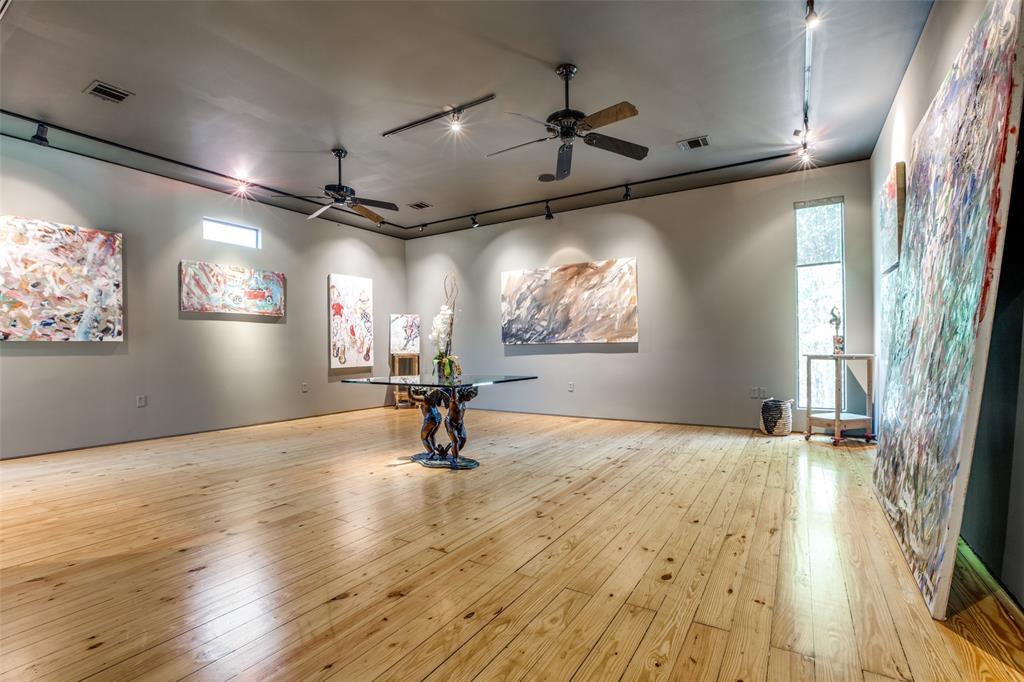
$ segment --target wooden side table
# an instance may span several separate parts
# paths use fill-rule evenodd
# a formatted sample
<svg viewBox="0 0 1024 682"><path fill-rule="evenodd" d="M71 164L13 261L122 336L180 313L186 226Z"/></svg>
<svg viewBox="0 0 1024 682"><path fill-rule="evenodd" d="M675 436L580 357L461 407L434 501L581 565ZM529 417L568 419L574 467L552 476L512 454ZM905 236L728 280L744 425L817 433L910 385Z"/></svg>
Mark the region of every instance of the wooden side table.
<svg viewBox="0 0 1024 682"><path fill-rule="evenodd" d="M420 374L420 357L418 353L391 353L391 376L415 376ZM395 410L404 407L416 407L411 397L409 386L395 385Z"/></svg>
<svg viewBox="0 0 1024 682"><path fill-rule="evenodd" d="M875 435L872 431L873 418L873 376L874 354L807 354L806 359L807 366L806 379L807 400L806 417L807 422L805 440L809 440L812 435L814 427L833 428L832 445L837 445L845 438L844 431L862 428L866 430L864 440L869 443L875 441ZM843 374L847 361L866 361L867 376L866 395L866 414L861 414L843 411ZM812 406L812 368L815 360L830 360L834 363L835 383L835 406L833 411L815 410Z"/></svg>

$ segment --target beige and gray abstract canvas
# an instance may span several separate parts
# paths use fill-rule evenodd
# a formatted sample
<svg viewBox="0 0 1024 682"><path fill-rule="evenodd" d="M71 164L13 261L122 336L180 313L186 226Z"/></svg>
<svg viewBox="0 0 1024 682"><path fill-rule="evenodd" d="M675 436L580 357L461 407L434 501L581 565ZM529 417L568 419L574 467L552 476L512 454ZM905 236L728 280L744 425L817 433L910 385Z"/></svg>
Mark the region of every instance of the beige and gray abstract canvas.
<svg viewBox="0 0 1024 682"><path fill-rule="evenodd" d="M636 258L631 257L525 270L503 272L501 285L502 339L503 344L614 343L636 342L638 338Z"/></svg>

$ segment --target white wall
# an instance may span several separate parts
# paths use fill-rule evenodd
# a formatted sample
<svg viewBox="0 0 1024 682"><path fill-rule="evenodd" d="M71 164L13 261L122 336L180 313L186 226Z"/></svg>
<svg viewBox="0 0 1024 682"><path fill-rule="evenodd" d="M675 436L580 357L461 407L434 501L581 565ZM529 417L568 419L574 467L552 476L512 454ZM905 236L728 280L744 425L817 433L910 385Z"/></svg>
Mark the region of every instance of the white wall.
<svg viewBox="0 0 1024 682"><path fill-rule="evenodd" d="M405 309L404 245L400 240L320 220L308 221L295 213L5 137L0 142L0 212L124 232L125 341L121 343L0 343L0 456L6 457L234 426L382 405L385 389L344 385L329 375L327 348L327 275L333 271L374 279L375 371L386 373L388 315ZM177 265L183 257L283 271L287 278L287 317L279 321L251 318L207 319L178 313ZM263 228L263 249L256 251L202 240L201 222L204 215ZM135 395L148 394L149 407L135 408ZM307 395L300 392L302 381L310 384Z"/></svg>
<svg viewBox="0 0 1024 682"><path fill-rule="evenodd" d="M985 1L966 1L952 2L939 1L934 3L910 63L895 97L870 159L872 234L878 234L879 193L893 164L900 161L909 162L913 134L971 30L985 6ZM876 246L873 251L874 275L874 300L881 301L880 254ZM880 304L875 311L875 349L880 350L879 342L881 311ZM880 363L879 379L884 379L884 357Z"/></svg>
<svg viewBox="0 0 1024 682"><path fill-rule="evenodd" d="M461 293L453 347L467 373L539 374L539 381L484 388L473 406L506 410L717 425L752 426L757 423L760 401L749 399L750 386L766 386L777 398L796 395L795 231L793 202L842 194L846 198L847 332L850 352L870 350L872 342L871 204L867 161L711 187L564 213L551 221L535 218L406 242L410 310L422 314L426 327L442 301L442 282L445 271L457 271ZM500 275L502 271L627 256L637 256L639 291L639 343L586 346L502 346L500 338ZM575 382L575 392L567 392L567 383Z"/></svg>

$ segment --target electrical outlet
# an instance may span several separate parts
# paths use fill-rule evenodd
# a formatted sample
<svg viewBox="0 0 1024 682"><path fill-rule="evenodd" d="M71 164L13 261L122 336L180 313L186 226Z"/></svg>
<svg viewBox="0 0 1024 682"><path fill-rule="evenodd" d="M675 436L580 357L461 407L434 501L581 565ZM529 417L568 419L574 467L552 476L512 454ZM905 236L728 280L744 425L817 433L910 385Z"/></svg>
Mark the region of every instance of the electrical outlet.
<svg viewBox="0 0 1024 682"><path fill-rule="evenodd" d="M750 388L750 396L748 396L752 399L756 399L758 396L758 387L755 386Z"/></svg>
<svg viewBox="0 0 1024 682"><path fill-rule="evenodd" d="M148 400L147 395L136 395L136 408L143 408L147 406Z"/></svg>
<svg viewBox="0 0 1024 682"><path fill-rule="evenodd" d="M574 392L575 388L575 383L573 382L569 382L568 385L568 392Z"/></svg>
<svg viewBox="0 0 1024 682"><path fill-rule="evenodd" d="M759 387L758 390L758 397L762 399L764 399L768 398L768 391L767 387Z"/></svg>
<svg viewBox="0 0 1024 682"><path fill-rule="evenodd" d="M309 391L309 387L308 383L302 381L301 386L301 392L304 393L308 393Z"/></svg>

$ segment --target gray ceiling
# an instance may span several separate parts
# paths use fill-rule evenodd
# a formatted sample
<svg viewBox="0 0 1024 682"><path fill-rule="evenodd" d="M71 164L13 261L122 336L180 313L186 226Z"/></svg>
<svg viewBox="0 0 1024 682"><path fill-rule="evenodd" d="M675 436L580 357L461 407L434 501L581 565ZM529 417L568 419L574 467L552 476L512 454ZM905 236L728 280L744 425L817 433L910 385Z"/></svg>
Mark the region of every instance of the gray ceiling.
<svg viewBox="0 0 1024 682"><path fill-rule="evenodd" d="M15 0L0 25L0 104L5 111L42 120L109 141L298 194L313 194L336 174L329 148L341 143L350 150L343 179L363 196L393 201L402 209L385 217L406 226L613 185L790 153L801 117L804 5L798 0L694 2L252 2L30 2ZM823 21L815 39L810 123L818 137L814 154L821 165L868 158L929 11L931 2L824 0L816 4ZM557 144L549 141L488 159L485 153L544 135L541 127L503 112L516 111L540 118L561 107L561 84L551 69L566 60L581 67L572 85L572 106L588 113L625 99L637 105L640 115L601 131L651 147L642 163L578 144L571 178L559 183L537 183L538 173L553 172ZM222 180L55 130L52 145L216 187ZM794 161L785 159L645 185L634 196L791 170ZM455 136L440 122L385 139L380 132L493 91L498 98L466 113L464 132ZM81 92L96 78L136 93L122 104L110 104ZM621 189L555 204L556 210L603 202L622 195ZM30 137L33 124L6 115L0 123L8 136ZM698 134L711 135L712 147L681 152L674 142ZM536 206L480 217L484 223L540 213ZM371 225L358 217L329 211L330 218L365 228ZM309 213L315 206L294 200L266 200ZM428 228L428 233L467 227L461 220ZM418 212L405 206L420 200L434 205ZM407 237L421 236L389 226L384 231Z"/></svg>

